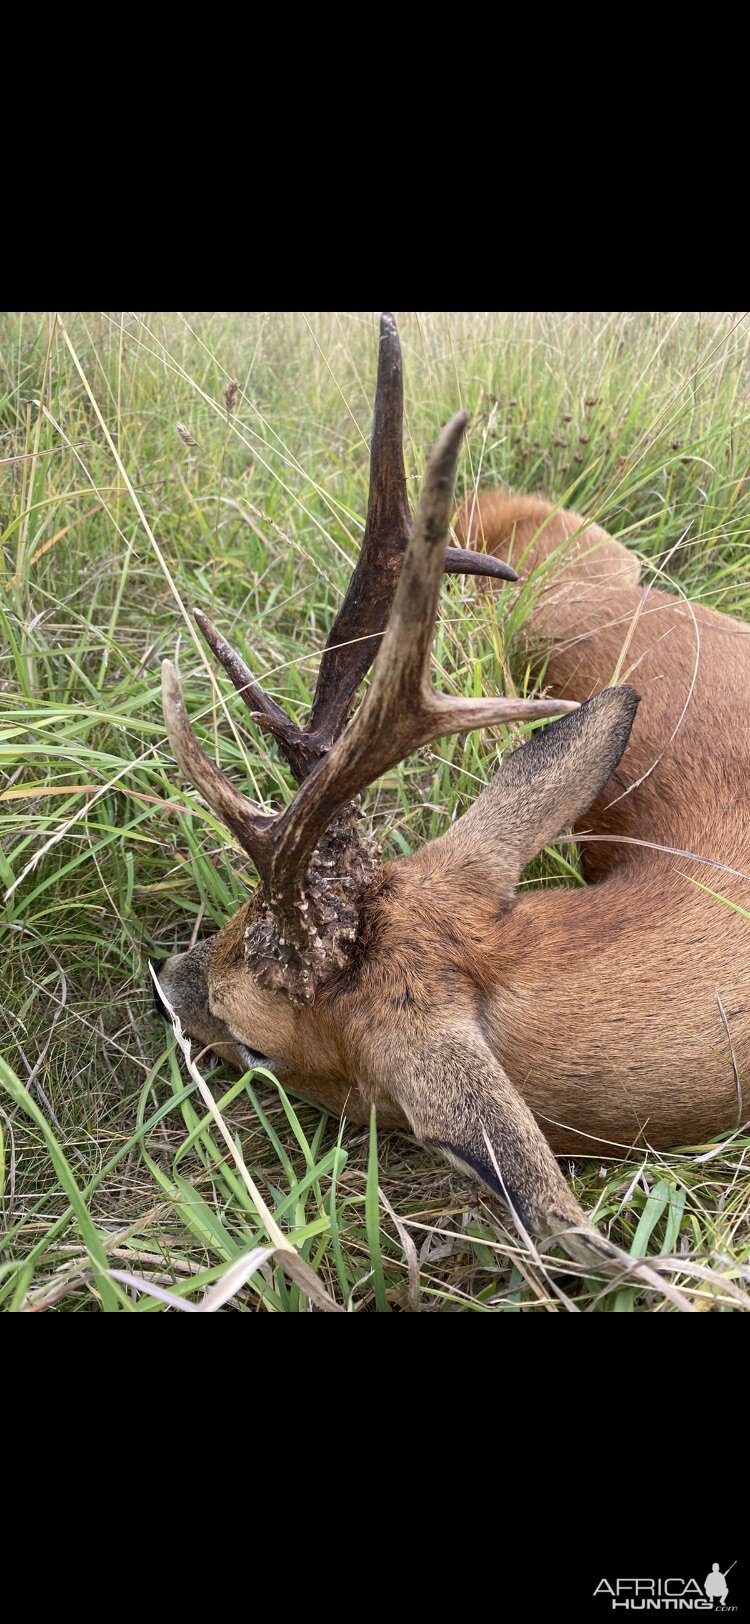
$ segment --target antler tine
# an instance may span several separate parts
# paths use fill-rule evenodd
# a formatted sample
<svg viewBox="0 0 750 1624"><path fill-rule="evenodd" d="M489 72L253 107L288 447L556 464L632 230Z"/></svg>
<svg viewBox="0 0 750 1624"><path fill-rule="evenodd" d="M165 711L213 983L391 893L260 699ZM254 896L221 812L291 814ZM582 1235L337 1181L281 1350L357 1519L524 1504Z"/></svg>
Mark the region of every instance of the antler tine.
<svg viewBox="0 0 750 1624"><path fill-rule="evenodd" d="M282 912L293 911L312 851L336 812L370 783L413 751L445 734L503 722L548 718L579 707L567 701L495 699L477 701L438 694L430 683L429 665L452 503L456 461L468 414L460 411L442 432L428 466L417 516L403 563L391 612L370 687L357 716L308 777L273 829L271 905Z"/></svg>
<svg viewBox="0 0 750 1624"><path fill-rule="evenodd" d="M255 723L276 740L280 753L290 768L297 782L301 783L323 752L286 714L282 708L260 687L245 662L239 654L218 631L205 613L197 608L192 612L205 640L247 706Z"/></svg>
<svg viewBox="0 0 750 1624"><path fill-rule="evenodd" d="M456 574L479 575L516 583L520 578L516 571L508 564L493 555L468 549L447 547L443 569L445 574Z"/></svg>
<svg viewBox="0 0 750 1624"><path fill-rule="evenodd" d="M370 473L366 524L359 555L343 602L331 628L321 660L309 721L309 733L329 745L337 737L346 719L357 690L375 656L395 592L410 525L403 454L403 382L400 339L392 314L381 314L380 337L370 459Z"/></svg>
<svg viewBox="0 0 750 1624"><path fill-rule="evenodd" d="M267 886L271 881L271 851L267 831L274 820L236 789L198 744L188 719L180 684L174 664L165 660L162 665L162 699L164 716L171 747L177 763L214 812L223 820L252 860Z"/></svg>

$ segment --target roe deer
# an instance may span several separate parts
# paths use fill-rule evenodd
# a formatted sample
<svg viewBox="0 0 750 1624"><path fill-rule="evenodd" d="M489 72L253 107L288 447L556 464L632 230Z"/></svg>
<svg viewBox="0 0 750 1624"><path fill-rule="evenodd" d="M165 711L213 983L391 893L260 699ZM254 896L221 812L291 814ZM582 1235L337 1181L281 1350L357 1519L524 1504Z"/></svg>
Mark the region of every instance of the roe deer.
<svg viewBox="0 0 750 1624"><path fill-rule="evenodd" d="M242 1068L266 1056L285 1085L354 1121L367 1121L373 1102L382 1126L405 1129L477 1175L508 1202L527 1229L608 1255L566 1184L552 1153L611 1154L639 1143L662 1147L693 1143L737 1126L743 1115L741 1080L750 1063L750 923L728 903L750 905L750 819L746 814L750 688L750 633L736 621L661 591L640 589L638 559L603 530L538 499L491 492L465 503L455 523L460 549L447 549L455 467L467 415L460 412L443 431L430 460L415 522L409 521L403 461L401 359L395 323L382 318L367 520L360 556L324 652L308 726L300 730L256 684L245 664L200 611L198 625L259 726L273 736L299 786L290 806L273 818L247 799L206 756L190 730L174 666L163 667L164 714L175 760L256 865L258 890L218 934L157 967L160 986L188 1034ZM355 822L360 792L409 753L443 735L502 722L560 716L511 753L473 805L446 833L407 858L383 863ZM428 673L443 569L487 575L491 590L515 573L493 555L500 549L523 569L536 596L523 636L549 649L546 677L555 699L465 699L436 694ZM515 891L524 868L544 845L571 827L596 839L583 844L584 888ZM346 725L358 685L377 653L370 685L355 718Z"/></svg>

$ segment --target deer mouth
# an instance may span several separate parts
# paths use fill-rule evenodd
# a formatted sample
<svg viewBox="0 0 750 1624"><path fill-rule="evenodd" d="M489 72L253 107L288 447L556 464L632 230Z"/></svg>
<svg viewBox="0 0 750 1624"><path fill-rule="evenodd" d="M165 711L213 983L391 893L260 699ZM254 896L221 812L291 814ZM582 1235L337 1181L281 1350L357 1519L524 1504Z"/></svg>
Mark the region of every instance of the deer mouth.
<svg viewBox="0 0 750 1624"><path fill-rule="evenodd" d="M266 1066L270 1066L271 1062L268 1056L259 1051L233 1040L238 1053L248 1070L261 1065Z"/></svg>

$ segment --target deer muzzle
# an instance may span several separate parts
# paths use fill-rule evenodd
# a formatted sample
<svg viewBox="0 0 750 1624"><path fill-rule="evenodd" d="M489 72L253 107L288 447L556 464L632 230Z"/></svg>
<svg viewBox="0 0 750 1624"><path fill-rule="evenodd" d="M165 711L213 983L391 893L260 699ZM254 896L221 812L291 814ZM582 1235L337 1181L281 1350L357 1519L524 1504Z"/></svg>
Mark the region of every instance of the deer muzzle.
<svg viewBox="0 0 750 1624"><path fill-rule="evenodd" d="M247 1069L246 1051L238 1044L225 1024L211 1012L208 991L208 976L213 939L207 938L188 951L171 956L154 967L160 991L154 988L157 1012L170 1021L169 1004L179 1018L184 1034L191 1039L194 1051L201 1045L214 1051L217 1056L242 1070Z"/></svg>

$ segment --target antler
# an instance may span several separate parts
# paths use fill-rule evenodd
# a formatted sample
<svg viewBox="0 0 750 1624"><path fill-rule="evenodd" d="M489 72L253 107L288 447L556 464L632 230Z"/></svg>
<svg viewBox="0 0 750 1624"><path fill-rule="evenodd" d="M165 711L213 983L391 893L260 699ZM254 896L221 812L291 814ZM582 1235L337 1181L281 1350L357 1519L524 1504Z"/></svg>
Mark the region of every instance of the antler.
<svg viewBox="0 0 750 1624"><path fill-rule="evenodd" d="M361 549L342 604L332 626L321 659L313 702L306 729L299 728L256 682L243 659L199 609L193 613L204 638L250 710L255 723L274 737L298 784L302 782L341 731L361 681L376 656L397 585L411 525L403 455L403 381L400 342L393 315L384 312L380 324L380 340L371 451L367 516ZM487 553L451 547L445 551L444 573L482 575L513 582L519 577L509 565Z"/></svg>
<svg viewBox="0 0 750 1624"><path fill-rule="evenodd" d="M372 680L357 716L301 786L293 801L264 837L272 851L269 873L271 905L285 914L298 902L300 883L319 838L337 812L378 777L414 751L446 734L512 721L546 718L579 708L574 703L549 700L488 699L476 701L439 694L431 684L429 665L453 495L453 482L460 441L469 416L462 411L444 428L429 462L419 506Z"/></svg>
<svg viewBox="0 0 750 1624"><path fill-rule="evenodd" d="M429 675L430 656L452 506L455 465L468 414L461 412L443 430L428 465L418 512L403 562L372 682L356 718L308 773L286 811L271 819L238 792L204 753L191 732L173 665L163 662L163 700L167 729L177 762L234 833L257 867L265 893L255 926L249 927L250 954L265 970L267 984L282 985L298 1001L311 1002L321 978L345 958L344 944L354 938L357 897L337 895L314 883L313 858L320 841L343 808L372 781L416 749L446 734L512 721L547 718L578 707L562 700L457 699L434 691ZM352 862L340 829L332 831L344 892L356 890L373 875L368 861ZM331 908L338 911L336 928L331 932Z"/></svg>

